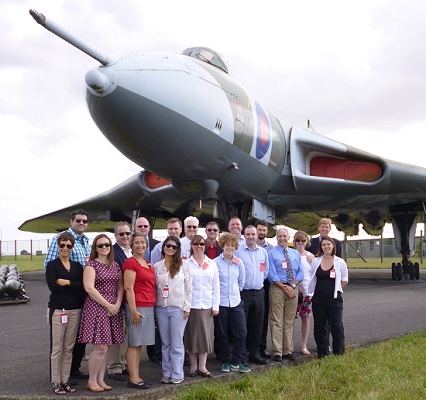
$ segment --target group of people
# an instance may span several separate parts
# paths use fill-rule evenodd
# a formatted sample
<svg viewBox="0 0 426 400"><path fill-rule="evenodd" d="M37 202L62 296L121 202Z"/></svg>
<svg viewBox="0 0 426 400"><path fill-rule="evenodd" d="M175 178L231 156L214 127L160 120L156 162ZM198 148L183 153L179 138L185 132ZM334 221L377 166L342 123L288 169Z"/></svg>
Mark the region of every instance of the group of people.
<svg viewBox="0 0 426 400"><path fill-rule="evenodd" d="M87 379L86 388L94 393L113 389L105 381L106 370L111 379L126 381L129 388L148 389L152 384L140 376L141 347L146 345L150 360L160 363L164 374L159 382L177 384L183 381L185 358L189 367L188 377L199 376L209 378L213 376L207 368L207 355L214 352L222 362L221 372L251 372L249 363L266 364L271 356L276 363L286 359L293 360L293 335L295 316L301 317L301 354L310 354L307 345L312 311L314 316L314 335L319 358L330 354L329 338L331 332L333 354L344 354L343 306L342 297L343 288L348 282L347 265L341 258L341 243L328 236L332 221L323 218L319 225L320 237L311 241L305 232L299 231L294 235L294 249L288 246L290 236L287 227L277 227L277 247L267 242L268 224L260 220L244 229L238 216L230 218L227 232L220 234L219 223L212 221L205 225L205 236L198 234L199 220L191 215L184 220L182 237L182 222L174 217L167 221L167 238L160 242L150 237L150 223L144 216L136 220L133 233L127 222L119 222L114 226L115 245L107 234L96 235L91 246L84 232L89 221L87 213L80 209L72 213L69 229L53 238L45 262L46 280L51 292L48 307L51 344L50 359L51 382L56 395L74 391L75 379ZM89 374L82 373L80 367L87 342L93 345L88 364ZM266 349L268 325L271 333L272 355Z"/></svg>

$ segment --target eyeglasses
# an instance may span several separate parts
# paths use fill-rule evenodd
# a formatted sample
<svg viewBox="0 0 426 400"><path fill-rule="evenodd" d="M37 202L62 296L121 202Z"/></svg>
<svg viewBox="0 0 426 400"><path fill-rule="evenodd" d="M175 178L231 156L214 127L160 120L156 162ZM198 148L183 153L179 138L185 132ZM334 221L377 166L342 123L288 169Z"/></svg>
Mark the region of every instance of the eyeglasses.
<svg viewBox="0 0 426 400"><path fill-rule="evenodd" d="M207 231L210 232L218 232L218 229L212 228L207 228Z"/></svg>
<svg viewBox="0 0 426 400"><path fill-rule="evenodd" d="M130 236L131 234L131 232L127 231L129 232L121 232L117 234L121 237L125 236L123 235Z"/></svg>
<svg viewBox="0 0 426 400"><path fill-rule="evenodd" d="M305 243L306 241L307 240L299 239L295 239L295 242L299 243L297 242L301 242Z"/></svg>
<svg viewBox="0 0 426 400"><path fill-rule="evenodd" d="M170 244L168 243L164 245L166 248L176 250L174 251L178 250L179 247L176 245Z"/></svg>
<svg viewBox="0 0 426 400"><path fill-rule="evenodd" d="M75 219L76 224L77 223L81 223L86 224L88 223L88 220L86 219Z"/></svg>
<svg viewBox="0 0 426 400"><path fill-rule="evenodd" d="M58 247L62 248L67 247L68 249L72 249L73 247L74 246L70 244L66 244L62 243L58 245L60 246Z"/></svg>
<svg viewBox="0 0 426 400"><path fill-rule="evenodd" d="M205 243L200 243L202 242L198 243L193 243L193 246L205 246Z"/></svg>
<svg viewBox="0 0 426 400"><path fill-rule="evenodd" d="M199 227L195 226L187 225L185 227L189 229L196 229Z"/></svg>
<svg viewBox="0 0 426 400"><path fill-rule="evenodd" d="M100 244L97 244L96 247L100 249L104 247L108 248L112 245L109 243L104 243Z"/></svg>
<svg viewBox="0 0 426 400"><path fill-rule="evenodd" d="M137 225L138 228L149 228L149 225Z"/></svg>

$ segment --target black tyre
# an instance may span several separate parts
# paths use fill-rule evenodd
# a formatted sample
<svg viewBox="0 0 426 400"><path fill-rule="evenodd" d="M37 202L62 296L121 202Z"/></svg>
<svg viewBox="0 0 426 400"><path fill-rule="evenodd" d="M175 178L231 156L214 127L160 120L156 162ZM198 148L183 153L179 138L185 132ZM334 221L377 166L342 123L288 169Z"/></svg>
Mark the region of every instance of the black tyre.
<svg viewBox="0 0 426 400"><path fill-rule="evenodd" d="M412 263L410 263L408 267L408 272L410 279L410 280L414 280L415 273L414 264Z"/></svg>
<svg viewBox="0 0 426 400"><path fill-rule="evenodd" d="M392 271L392 279L394 282L397 278L396 271L396 263L392 263L391 269Z"/></svg>
<svg viewBox="0 0 426 400"><path fill-rule="evenodd" d="M401 263L397 263L396 268L396 278L398 281L402 280L402 267Z"/></svg>
<svg viewBox="0 0 426 400"><path fill-rule="evenodd" d="M414 263L414 276L416 280L419 280L420 276L420 270L419 263L415 262L417 263Z"/></svg>

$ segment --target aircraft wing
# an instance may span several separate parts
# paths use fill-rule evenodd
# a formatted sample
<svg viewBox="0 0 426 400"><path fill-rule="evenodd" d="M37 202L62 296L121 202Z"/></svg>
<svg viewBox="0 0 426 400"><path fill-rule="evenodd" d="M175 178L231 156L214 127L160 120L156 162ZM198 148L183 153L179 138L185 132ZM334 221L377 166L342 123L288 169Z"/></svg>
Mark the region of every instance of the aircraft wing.
<svg viewBox="0 0 426 400"><path fill-rule="evenodd" d="M181 194L167 181L146 171L142 171L106 192L61 209L26 221L20 226L18 230L40 233L60 232L69 228L69 221L72 211L82 207L89 215L89 224L86 232L97 232L112 231L117 221L132 221L133 210L139 210L140 215L151 219L153 227L158 229L165 228L167 219L174 217L184 218L189 215L197 215L204 221L211 220L214 205L214 201L205 201L200 211L198 201L190 200L185 196ZM196 213L195 208L199 208Z"/></svg>

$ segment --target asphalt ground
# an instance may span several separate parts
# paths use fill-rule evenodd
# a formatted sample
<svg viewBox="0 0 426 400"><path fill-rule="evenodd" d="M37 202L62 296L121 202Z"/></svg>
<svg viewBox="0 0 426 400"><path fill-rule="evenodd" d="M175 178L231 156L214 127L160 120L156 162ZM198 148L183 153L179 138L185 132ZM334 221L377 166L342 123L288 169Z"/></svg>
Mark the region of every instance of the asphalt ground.
<svg viewBox="0 0 426 400"><path fill-rule="evenodd" d="M49 332L46 320L46 310L49 293L45 280L43 271L22 273L27 294L31 300L26 304L8 305L0 306L0 399L42 399L62 397L53 393L49 379ZM349 270L349 284L344 290L344 321L347 347L357 347L413 332L426 329L426 319L423 307L426 299L426 281L422 279L426 272L421 269L419 281L392 281L390 270ZM76 393L64 395L78 399L133 399L137 398L154 399L169 397L183 386L189 385L204 378L185 378L184 382L178 385L166 385L158 383L162 376L161 369L149 361L144 348L141 363L141 377L154 383L150 390L127 389L126 382L111 381L107 376L106 382L113 386L113 390L99 394L91 393L85 389L86 380L78 381ZM312 320L308 346L313 356L304 356L300 354L300 320L296 320L294 343L296 363L304 362L315 355L315 345L312 332L313 324ZM220 372L221 362L210 354L207 366L216 379L229 379L239 373L234 372L230 374ZM278 365L272 361L266 366L251 365L253 372ZM87 372L87 360L83 360L82 370ZM283 367L292 364L287 360L282 363ZM190 367L185 367L186 374Z"/></svg>

